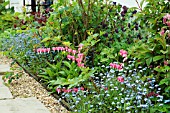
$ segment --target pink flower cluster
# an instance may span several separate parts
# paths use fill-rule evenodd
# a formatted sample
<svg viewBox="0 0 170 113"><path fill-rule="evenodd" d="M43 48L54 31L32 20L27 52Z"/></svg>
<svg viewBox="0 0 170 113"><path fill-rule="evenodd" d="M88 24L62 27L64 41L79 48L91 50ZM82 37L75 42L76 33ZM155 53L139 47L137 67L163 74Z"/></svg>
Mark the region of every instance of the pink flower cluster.
<svg viewBox="0 0 170 113"><path fill-rule="evenodd" d="M124 65L123 63L118 64L114 63L110 63L110 67L120 70L122 70ZM122 57L124 57L123 61L124 63L127 59L127 56L128 52L124 50L120 50L120 52L119 52Z"/></svg>
<svg viewBox="0 0 170 113"><path fill-rule="evenodd" d="M49 53L50 52L50 48L39 48L35 51L38 53Z"/></svg>
<svg viewBox="0 0 170 113"><path fill-rule="evenodd" d="M120 70L124 69L123 68L123 64L121 63L122 64L110 63L110 67Z"/></svg>
<svg viewBox="0 0 170 113"><path fill-rule="evenodd" d="M61 51L65 51L67 49L63 47L52 47L53 52L54 51L59 51L57 52Z"/></svg>
<svg viewBox="0 0 170 113"><path fill-rule="evenodd" d="M120 50L120 52L119 52L122 57L124 57L123 61L124 63L127 59L127 56L128 52L124 50Z"/></svg>
<svg viewBox="0 0 170 113"><path fill-rule="evenodd" d="M79 91L84 91L84 87L81 87L79 88L68 89L64 88L56 88L56 91L58 94L62 92L67 93L73 92L77 93Z"/></svg>
<svg viewBox="0 0 170 113"><path fill-rule="evenodd" d="M80 67L84 67L84 63L82 63L84 55L82 52L81 54L81 52L83 45L84 44L79 44L78 52L75 50L69 49L67 50L68 52L74 54L72 55L68 54L67 56L68 60L76 61L78 66ZM77 53L77 54L76 55L76 53ZM75 57L76 56L78 57Z"/></svg>
<svg viewBox="0 0 170 113"><path fill-rule="evenodd" d="M163 24L167 24L170 28L170 20L169 22L170 18L170 14L166 14L163 18Z"/></svg>
<svg viewBox="0 0 170 113"><path fill-rule="evenodd" d="M84 63L82 63L84 54L82 52L81 54L82 47L83 49L83 44L79 44L78 52L77 50L72 50L71 48L67 47L60 47L62 46L56 47L52 47L52 50L55 52L56 51L60 52L58 51L65 51L69 53L67 56L68 61L69 60L76 61L78 66L80 67L84 67ZM35 51L39 54L44 53L49 53L51 51L50 48L39 48ZM75 57L76 55L77 57L78 58Z"/></svg>

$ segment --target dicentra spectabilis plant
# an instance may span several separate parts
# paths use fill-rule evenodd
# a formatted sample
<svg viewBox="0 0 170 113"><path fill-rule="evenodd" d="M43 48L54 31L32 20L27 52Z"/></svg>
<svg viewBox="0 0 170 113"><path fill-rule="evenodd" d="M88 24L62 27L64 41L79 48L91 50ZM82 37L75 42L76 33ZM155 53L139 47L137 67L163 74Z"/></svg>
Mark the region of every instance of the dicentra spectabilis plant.
<svg viewBox="0 0 170 113"><path fill-rule="evenodd" d="M83 44L79 44L79 46L78 50L74 50L66 46L67 47L60 47L62 46L56 47L52 47L52 51L51 48L39 48L35 50L33 51L35 51L39 54L44 53L50 53L50 51L56 52L57 51L58 52L63 51L67 52L67 59L72 61L75 62L76 61L77 62L77 66L80 67L84 67L84 63L83 62L84 58L84 54L82 52L81 54L82 47L83 49Z"/></svg>

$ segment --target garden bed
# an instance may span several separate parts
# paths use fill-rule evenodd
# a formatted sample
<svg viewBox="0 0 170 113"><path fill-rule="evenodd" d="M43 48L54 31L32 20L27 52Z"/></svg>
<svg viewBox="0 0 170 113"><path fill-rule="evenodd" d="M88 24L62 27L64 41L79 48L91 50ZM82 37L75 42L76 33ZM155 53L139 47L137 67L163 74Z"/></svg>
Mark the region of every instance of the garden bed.
<svg viewBox="0 0 170 113"><path fill-rule="evenodd" d="M149 113L158 112L170 112L170 37L170 12L169 8L170 4L168 1L161 1L157 0L153 1L147 1L146 7L142 7L145 0L140 3L136 0L138 7L136 8L129 8L115 2L104 2L101 0L94 1L92 0L88 1L80 0L70 3L62 0L62 2L56 2L52 7L52 11L48 16L48 20L42 25L37 23L33 18L23 15L16 17L26 20L26 21L22 27L16 26L12 29L7 29L4 33L0 34L0 46L5 55L12 59L28 74L41 84L49 92L61 102L71 111L75 112L92 113L104 112L109 113L114 111L120 113L132 112L141 113L145 112ZM12 77L19 78L19 74L17 74L6 76L10 84ZM43 15L43 13L38 13Z"/></svg>

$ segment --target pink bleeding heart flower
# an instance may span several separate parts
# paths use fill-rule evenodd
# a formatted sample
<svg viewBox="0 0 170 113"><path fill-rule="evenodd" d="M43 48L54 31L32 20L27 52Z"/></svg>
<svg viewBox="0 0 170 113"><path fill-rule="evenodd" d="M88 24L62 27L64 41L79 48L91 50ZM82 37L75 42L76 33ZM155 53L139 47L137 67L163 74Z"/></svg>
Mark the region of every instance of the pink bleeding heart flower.
<svg viewBox="0 0 170 113"><path fill-rule="evenodd" d="M72 51L72 49L68 49L68 52L71 53Z"/></svg>
<svg viewBox="0 0 170 113"><path fill-rule="evenodd" d="M59 94L61 91L61 89L60 88L56 88L57 93Z"/></svg>
<svg viewBox="0 0 170 113"><path fill-rule="evenodd" d="M60 48L61 47L56 47L56 49L59 53Z"/></svg>
<svg viewBox="0 0 170 113"><path fill-rule="evenodd" d="M124 78L122 76L118 76L117 80L120 82L124 82Z"/></svg>
<svg viewBox="0 0 170 113"><path fill-rule="evenodd" d="M170 20L170 14L166 14L163 18L165 18L169 20Z"/></svg>
<svg viewBox="0 0 170 113"><path fill-rule="evenodd" d="M84 63L78 63L77 66L80 67L84 67Z"/></svg>
<svg viewBox="0 0 170 113"><path fill-rule="evenodd" d="M63 51L65 51L65 48L63 47L60 49Z"/></svg>
<svg viewBox="0 0 170 113"><path fill-rule="evenodd" d="M40 53L40 48L38 48L37 51L37 53Z"/></svg>
<svg viewBox="0 0 170 113"><path fill-rule="evenodd" d="M80 58L76 58L77 63L81 63L82 61L82 59Z"/></svg>
<svg viewBox="0 0 170 113"><path fill-rule="evenodd" d="M163 24L166 24L167 19L164 17L163 20Z"/></svg>
<svg viewBox="0 0 170 113"><path fill-rule="evenodd" d="M56 50L56 47L52 47L52 49L55 53Z"/></svg>
<svg viewBox="0 0 170 113"><path fill-rule="evenodd" d="M117 68L117 64L113 63L110 63L110 66L113 68Z"/></svg>
<svg viewBox="0 0 170 113"><path fill-rule="evenodd" d="M42 52L44 53L48 50L46 48L42 48Z"/></svg>
<svg viewBox="0 0 170 113"><path fill-rule="evenodd" d="M78 55L78 59L79 58L83 59L84 54L83 53L79 53Z"/></svg>
<svg viewBox="0 0 170 113"><path fill-rule="evenodd" d="M72 90L73 89L67 89L67 93L70 93Z"/></svg>
<svg viewBox="0 0 170 113"><path fill-rule="evenodd" d="M122 65L118 65L117 69L120 70L124 69L123 68Z"/></svg>
<svg viewBox="0 0 170 113"><path fill-rule="evenodd" d="M166 23L170 28L170 22L166 22Z"/></svg>
<svg viewBox="0 0 170 113"><path fill-rule="evenodd" d="M68 47L65 47L65 51L68 51Z"/></svg>
<svg viewBox="0 0 170 113"><path fill-rule="evenodd" d="M77 92L78 92L78 88L73 88L72 91Z"/></svg>
<svg viewBox="0 0 170 113"><path fill-rule="evenodd" d="M76 55L74 54L76 54L76 50L72 50L72 54Z"/></svg>
<svg viewBox="0 0 170 113"><path fill-rule="evenodd" d="M83 44L79 44L79 48L81 48L82 50Z"/></svg>
<svg viewBox="0 0 170 113"><path fill-rule="evenodd" d="M75 57L74 56L70 56L70 58L74 61L75 61Z"/></svg>
<svg viewBox="0 0 170 113"><path fill-rule="evenodd" d="M49 53L50 52L50 48L47 48L47 52Z"/></svg>
<svg viewBox="0 0 170 113"><path fill-rule="evenodd" d="M84 87L80 87L80 90L84 91Z"/></svg>
<svg viewBox="0 0 170 113"><path fill-rule="evenodd" d="M128 52L124 50L120 50L120 55L123 57L127 57Z"/></svg>
<svg viewBox="0 0 170 113"><path fill-rule="evenodd" d="M67 55L67 59L70 60L72 59L72 56L71 55Z"/></svg>

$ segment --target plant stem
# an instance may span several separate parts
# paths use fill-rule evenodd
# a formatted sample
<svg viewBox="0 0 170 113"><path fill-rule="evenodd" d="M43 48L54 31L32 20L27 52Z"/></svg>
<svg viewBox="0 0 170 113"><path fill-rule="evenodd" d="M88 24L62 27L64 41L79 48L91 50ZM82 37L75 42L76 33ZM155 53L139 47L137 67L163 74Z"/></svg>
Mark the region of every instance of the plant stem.
<svg viewBox="0 0 170 113"><path fill-rule="evenodd" d="M135 0L137 4L139 9L142 11L142 9L139 4L138 0Z"/></svg>

